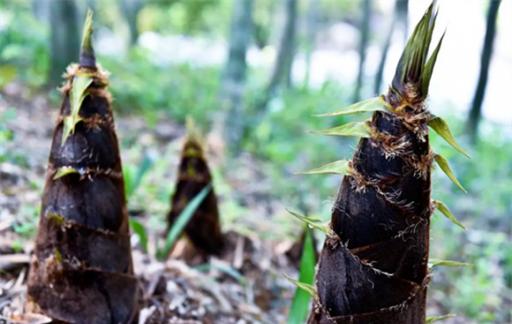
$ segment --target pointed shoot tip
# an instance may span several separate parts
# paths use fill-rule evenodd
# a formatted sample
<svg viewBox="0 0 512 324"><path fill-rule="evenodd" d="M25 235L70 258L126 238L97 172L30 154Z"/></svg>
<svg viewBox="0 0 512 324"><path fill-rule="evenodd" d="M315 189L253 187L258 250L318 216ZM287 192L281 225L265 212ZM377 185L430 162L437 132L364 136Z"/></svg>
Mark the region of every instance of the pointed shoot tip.
<svg viewBox="0 0 512 324"><path fill-rule="evenodd" d="M189 115L187 115L186 120L186 131L187 139L190 140L194 141L200 144L202 144L202 136L201 132L194 119Z"/></svg>
<svg viewBox="0 0 512 324"><path fill-rule="evenodd" d="M85 20L83 30L81 47L80 54L80 67L96 68L96 62L94 52L92 45L93 21L93 11L90 9L88 9Z"/></svg>

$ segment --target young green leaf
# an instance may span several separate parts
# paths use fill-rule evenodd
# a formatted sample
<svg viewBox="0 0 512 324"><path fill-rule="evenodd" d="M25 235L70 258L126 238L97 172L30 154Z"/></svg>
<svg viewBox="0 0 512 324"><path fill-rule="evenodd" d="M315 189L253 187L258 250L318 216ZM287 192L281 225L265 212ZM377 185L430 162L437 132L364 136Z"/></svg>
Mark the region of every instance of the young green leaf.
<svg viewBox="0 0 512 324"><path fill-rule="evenodd" d="M211 189L211 184L203 189L189 202L185 208L177 218L175 223L169 231L167 235L165 243L163 248L158 250L157 255L158 259L163 259L169 254L173 247L176 241L179 237L183 230L190 220Z"/></svg>
<svg viewBox="0 0 512 324"><path fill-rule="evenodd" d="M90 76L78 74L74 77L71 90L70 91L70 115L64 117L63 124L62 140L61 145L64 144L68 136L74 132L74 129L77 123L81 121L82 119L79 114L80 108L84 99L88 94L86 91L88 87L89 87L93 80Z"/></svg>
<svg viewBox="0 0 512 324"><path fill-rule="evenodd" d="M321 231L327 235L330 235L331 230L330 227L322 223L320 219L306 216L293 211L287 209L288 212L309 227L317 229Z"/></svg>
<svg viewBox="0 0 512 324"><path fill-rule="evenodd" d="M464 155L468 158L470 158L469 154L458 144L455 138L449 128L447 124L442 118L435 116L428 123L429 126L449 144L455 149Z"/></svg>
<svg viewBox="0 0 512 324"><path fill-rule="evenodd" d="M148 247L148 236L145 228L144 227L140 222L133 218L132 217L129 221L130 226L135 234L138 236L142 250L146 253L147 253Z"/></svg>
<svg viewBox="0 0 512 324"><path fill-rule="evenodd" d="M444 32L437 45L426 64L425 63L424 71L422 74L421 85L421 89L422 93L425 97L428 95L428 91L431 78L433 71L442 42L444 38L445 34Z"/></svg>
<svg viewBox="0 0 512 324"><path fill-rule="evenodd" d="M452 318L456 316L455 314L445 314L447 315L433 316L428 316L426 319L426 323L428 324L443 320L450 318Z"/></svg>
<svg viewBox="0 0 512 324"><path fill-rule="evenodd" d="M299 288L302 289L307 292L310 296L315 297L317 296L317 292L315 287L313 285L309 284L303 283L288 276L289 275L284 274L284 277L294 285Z"/></svg>
<svg viewBox="0 0 512 324"><path fill-rule="evenodd" d="M427 10L420 21L416 26L406 45L398 64L392 84L394 86L408 83L406 82L419 83L427 57L437 15L437 10L434 9L434 4L432 3Z"/></svg>
<svg viewBox="0 0 512 324"><path fill-rule="evenodd" d="M79 171L74 168L69 166L64 166L66 167L62 167L58 168L54 175L52 179L55 180L61 178L70 174L79 174Z"/></svg>
<svg viewBox="0 0 512 324"><path fill-rule="evenodd" d="M392 109L387 102L386 102L382 96L372 98L368 99L353 104L339 111L334 112L330 113L326 113L317 115L315 116L322 117L329 117L334 116L354 114L367 112L384 111L388 111Z"/></svg>
<svg viewBox="0 0 512 324"><path fill-rule="evenodd" d="M453 223L457 225L463 229L465 229L464 225L455 217L444 203L440 201L436 200L434 200L433 203L437 210L438 210Z"/></svg>
<svg viewBox="0 0 512 324"><path fill-rule="evenodd" d="M462 267L471 266L471 264L469 263L462 262L450 260L433 259L431 258L428 263L429 263L429 267L432 268L437 266L452 267Z"/></svg>
<svg viewBox="0 0 512 324"><path fill-rule="evenodd" d="M466 189L464 188L455 176L447 160L442 156L438 154L435 154L434 157L435 160L441 169L450 179L457 187L465 193L467 193Z"/></svg>
<svg viewBox="0 0 512 324"><path fill-rule="evenodd" d="M84 22L80 55L79 63L80 67L92 68L96 68L96 61L92 44L93 24L93 14L92 10L88 9L85 22Z"/></svg>
<svg viewBox="0 0 512 324"><path fill-rule="evenodd" d="M366 137L370 137L370 127L367 120L362 122L350 122L336 127L330 128L325 130L315 131L315 133L323 135L342 136L352 136L365 138Z"/></svg>
<svg viewBox="0 0 512 324"><path fill-rule="evenodd" d="M299 277L298 281L303 285L308 285L313 288L316 260L315 255L315 246L312 237L313 233L306 225L305 230L305 236L299 271ZM304 323L308 313L311 296L311 290L307 291L303 288L297 286L289 312L288 319L288 324L297 324Z"/></svg>
<svg viewBox="0 0 512 324"><path fill-rule="evenodd" d="M349 169L349 161L347 160L341 160L333 162L332 162L316 168L303 172L300 173L302 174L338 174L345 175L348 173Z"/></svg>

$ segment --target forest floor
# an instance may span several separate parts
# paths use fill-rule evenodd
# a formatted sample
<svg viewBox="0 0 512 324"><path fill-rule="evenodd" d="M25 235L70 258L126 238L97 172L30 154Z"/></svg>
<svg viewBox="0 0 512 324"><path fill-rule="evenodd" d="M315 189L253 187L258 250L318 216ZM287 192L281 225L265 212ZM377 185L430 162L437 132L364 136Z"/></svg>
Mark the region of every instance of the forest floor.
<svg viewBox="0 0 512 324"><path fill-rule="evenodd" d="M268 182L265 175L258 171L258 161L244 154L224 178L244 207L243 222L225 227L226 236L232 248L221 257L204 260L193 260L191 264L184 261L186 255L179 252L184 241L179 242L171 258L164 262L156 261L153 244L162 235L161 224L153 227L154 213L166 213L169 197L164 197L162 202L136 204L130 208L130 214L147 226L151 244L147 254L142 251L135 236L133 240L133 256L135 272L140 280L140 323L284 323L296 287L285 278L285 274L296 278L300 249L287 253L293 245L292 241L276 236L270 240L265 233L271 229L270 217L278 210L283 208L280 201L269 196L267 192ZM45 317L34 314L23 314L28 266L33 247L32 239L35 233L52 132L57 111L44 96L32 93L20 86L15 84L6 88L0 97L0 115L7 113L10 107L15 107L15 115L5 123L13 135L0 150L12 158L7 161L0 161L0 322L33 324L49 322ZM157 176L166 178L164 185L172 189L184 128L171 120L163 120L151 129L138 116L117 114L116 119L117 130L122 143L124 136L133 138L131 145L156 146L161 155L174 154L172 164L164 166L168 171ZM212 164L222 163L221 145L212 138L210 143L213 148ZM457 316L444 323L472 323L469 319ZM123 154L123 163L130 164L134 158L132 154ZM433 301L429 307L429 313L438 313L437 303Z"/></svg>
<svg viewBox="0 0 512 324"><path fill-rule="evenodd" d="M218 258L192 260L182 253L185 240L179 241L170 259L165 262L157 261L151 244L148 253L144 253L134 237L133 259L135 271L140 280L140 303L141 307L139 323L276 323L285 322L287 312L295 287L285 278L284 274L295 277L297 273L297 256L290 258L285 254L293 244L290 240L273 242L262 240L254 231L246 231L243 235L234 230L227 230L225 234L230 249ZM44 180L48 155L57 109L53 108L43 96L33 95L21 86L13 85L5 90L0 99L0 113L4 113L10 107L16 107L16 114L5 123L14 136L3 148L15 160L0 163L0 324L3 320L18 323L46 323L45 317L34 314L23 314L28 266L33 247L34 223L33 216L37 216ZM116 116L116 124L120 139L127 133L135 134L139 141L157 141L156 145L173 147L175 155L175 163L167 168L177 170L180 148L185 129L170 120L161 122L153 129L148 129L140 118L132 116ZM233 172L234 178L226 180L235 188L239 196L244 196L246 208L253 211L251 216L271 212L273 202L269 201L257 186L246 186L247 180L240 178L250 176L254 182L264 182L257 173ZM147 210L129 210L143 224L148 223ZM172 189L174 176L164 182ZM246 163L253 163L247 156L240 159ZM32 227L28 235L22 227ZM163 235L148 231L148 235ZM150 237L150 243L157 239Z"/></svg>

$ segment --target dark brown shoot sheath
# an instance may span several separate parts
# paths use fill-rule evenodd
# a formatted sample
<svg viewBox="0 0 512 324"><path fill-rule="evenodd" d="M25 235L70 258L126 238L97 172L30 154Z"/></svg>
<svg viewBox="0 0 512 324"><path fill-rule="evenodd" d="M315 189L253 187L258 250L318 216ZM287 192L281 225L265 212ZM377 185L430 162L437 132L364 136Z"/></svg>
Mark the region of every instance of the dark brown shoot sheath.
<svg viewBox="0 0 512 324"><path fill-rule="evenodd" d="M176 188L172 198L172 207L168 216L169 229L172 227L177 218L192 199L207 186L213 181L203 152L203 148L199 137L189 135L183 147L182 156L179 168ZM186 226L184 231L186 235L197 249L208 255L212 254L217 255L221 253L225 245L225 241L221 231L221 227L216 196L213 187L199 206L189 222Z"/></svg>
<svg viewBox="0 0 512 324"><path fill-rule="evenodd" d="M92 49L89 42L89 58L86 65L72 65L67 69L66 82L62 90L64 98L54 132L47 173L38 232L28 280L28 307L45 314L58 322L81 323L131 323L137 315L137 280L134 276L131 255L129 229L119 148L114 126L110 95L106 89L108 81L105 72L89 63L95 62ZM88 80L83 93L83 99L74 116L73 103L77 93L73 91L79 80ZM69 135L63 135L67 126Z"/></svg>
<svg viewBox="0 0 512 324"><path fill-rule="evenodd" d="M433 155L428 142L428 121L430 116L424 104L430 78L426 60L435 20L432 5L416 28L401 58L394 81L387 95L383 98L389 110L375 112L370 121L370 134L368 138L361 139L351 162L348 174L344 177L332 212L331 227L333 234L326 239L319 261L316 277L317 297L308 323L349 323L410 324L425 323L426 317L425 312L426 292L429 279L428 261L429 245L429 227L432 208L430 195L431 187L430 174ZM427 87L423 86L426 79Z"/></svg>

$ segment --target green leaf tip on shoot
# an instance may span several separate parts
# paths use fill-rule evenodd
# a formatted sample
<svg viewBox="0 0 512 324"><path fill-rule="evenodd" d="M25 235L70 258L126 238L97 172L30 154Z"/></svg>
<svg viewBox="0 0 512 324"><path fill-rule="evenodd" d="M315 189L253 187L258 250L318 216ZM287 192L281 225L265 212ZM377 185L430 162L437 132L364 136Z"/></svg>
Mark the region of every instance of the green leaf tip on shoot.
<svg viewBox="0 0 512 324"><path fill-rule="evenodd" d="M307 216L298 213L288 209L286 209L288 213L289 213L296 218L302 222L307 226L311 228L317 229L319 230L328 236L332 236L332 231L329 226L328 226L320 221L320 219Z"/></svg>
<svg viewBox="0 0 512 324"><path fill-rule="evenodd" d="M438 200L433 200L433 206L447 218L453 223L458 226L465 230L465 226L455 217L446 205L442 202Z"/></svg>
<svg viewBox="0 0 512 324"><path fill-rule="evenodd" d="M79 174L79 171L76 169L70 166L66 166L58 168L54 175L52 179L55 180L66 176L72 174Z"/></svg>
<svg viewBox="0 0 512 324"><path fill-rule="evenodd" d="M436 47L427 62L424 68L424 73L422 74L421 85L421 90L425 97L428 95L428 92L431 78L437 58L440 49L446 32L446 30L442 35Z"/></svg>
<svg viewBox="0 0 512 324"><path fill-rule="evenodd" d="M440 321L455 317L457 316L454 314L444 314L446 315L428 316L426 319L426 323L429 324Z"/></svg>
<svg viewBox="0 0 512 324"><path fill-rule="evenodd" d="M384 100L383 96L378 96L373 98L367 99L353 104L338 111L329 113L325 113L316 115L318 117L331 117L335 116L355 114L368 112L383 111L391 111L391 106Z"/></svg>
<svg viewBox="0 0 512 324"><path fill-rule="evenodd" d="M468 158L470 158L469 154L459 145L449 128L448 124L441 118L434 115L428 122L428 126L431 128L439 135L450 145L456 150Z"/></svg>
<svg viewBox="0 0 512 324"><path fill-rule="evenodd" d="M424 100L428 92L428 86L437 55L438 49L433 54L427 62L428 55L437 16L437 9L435 5L435 1L433 1L415 28L404 49L398 63L392 83L392 88L395 92L408 95L410 101Z"/></svg>
<svg viewBox="0 0 512 324"><path fill-rule="evenodd" d="M472 264L458 261L448 260L436 259L430 258L428 264L429 264L429 268L432 268L440 266L447 267L467 267L472 266Z"/></svg>
<svg viewBox="0 0 512 324"><path fill-rule="evenodd" d="M46 219L47 217L48 221L60 226L64 225L65 219L63 216L57 213L53 212L50 212L46 214Z"/></svg>
<svg viewBox="0 0 512 324"><path fill-rule="evenodd" d="M371 129L369 125L368 121L363 121L361 122L351 122L338 126L323 130L318 131L314 131L314 133L323 135L338 136L352 136L364 138L370 137Z"/></svg>
<svg viewBox="0 0 512 324"><path fill-rule="evenodd" d="M157 258L161 260L166 258L169 254L174 246L176 241L198 208L211 190L212 186L210 183L209 185L205 187L189 202L185 208L177 218L174 224L170 229L166 237L166 240L163 248L157 251Z"/></svg>
<svg viewBox="0 0 512 324"><path fill-rule="evenodd" d="M298 288L302 289L312 296L312 297L316 298L317 294L316 288L313 285L301 282L292 278L289 276L285 274L282 275L295 286Z"/></svg>
<svg viewBox="0 0 512 324"><path fill-rule="evenodd" d="M350 167L350 161L346 160L337 160L339 161L332 162L316 168L306 171L299 173L308 175L313 174L339 174L344 175L348 174Z"/></svg>
<svg viewBox="0 0 512 324"><path fill-rule="evenodd" d="M72 87L70 91L70 115L65 116L63 120L63 126L61 146L62 144L63 146L66 140L74 131L76 124L82 120L82 118L79 114L81 106L85 98L88 94L87 90L93 81L92 77L87 75L77 74L73 79L72 83Z"/></svg>
<svg viewBox="0 0 512 324"><path fill-rule="evenodd" d="M201 146L203 145L203 137L201 132L199 128L193 118L189 115L187 115L186 120L186 132L187 130L186 136L188 141L192 141L195 142Z"/></svg>
<svg viewBox="0 0 512 324"><path fill-rule="evenodd" d="M462 185L456 177L451 168L448 162L444 157L439 154L434 154L434 159L441 169L449 178L459 189L465 193L467 193L467 191Z"/></svg>
<svg viewBox="0 0 512 324"><path fill-rule="evenodd" d="M92 45L93 23L93 11L90 9L88 9L86 15L84 23L82 37L80 53L80 58L79 63L80 67L91 68L96 68L96 63L93 46Z"/></svg>

